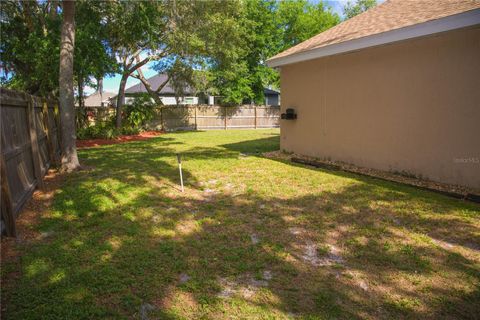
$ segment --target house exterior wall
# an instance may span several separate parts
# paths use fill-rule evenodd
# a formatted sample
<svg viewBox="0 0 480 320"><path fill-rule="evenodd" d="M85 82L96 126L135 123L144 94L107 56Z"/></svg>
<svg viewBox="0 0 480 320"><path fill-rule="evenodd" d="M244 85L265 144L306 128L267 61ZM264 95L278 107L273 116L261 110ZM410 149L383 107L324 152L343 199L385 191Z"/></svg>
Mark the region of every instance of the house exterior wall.
<svg viewBox="0 0 480 320"><path fill-rule="evenodd" d="M192 105L196 105L200 102L199 101L198 97L189 96L187 97L182 97L181 96L179 105L187 104ZM160 97L163 104L166 105L175 105L177 104L176 99L174 96L164 96ZM125 104L132 104L135 98L134 96L129 96L125 97ZM191 101L191 103L187 103L186 101ZM154 102L153 98L152 100L151 98L152 102ZM191 100L186 100L186 99L190 99Z"/></svg>
<svg viewBox="0 0 480 320"><path fill-rule="evenodd" d="M298 120L281 120L281 146L283 150L316 157L340 161L381 170L403 172L442 182L462 185L480 189L480 25L470 28L334 56L282 66L281 71L282 112L293 106L298 115Z"/></svg>
<svg viewBox="0 0 480 320"><path fill-rule="evenodd" d="M274 94L267 94L269 95L265 95L265 103L266 105L275 106L279 106L279 96L278 94L272 95Z"/></svg>
<svg viewBox="0 0 480 320"><path fill-rule="evenodd" d="M164 105L176 105L177 103L175 97L161 97L161 100Z"/></svg>

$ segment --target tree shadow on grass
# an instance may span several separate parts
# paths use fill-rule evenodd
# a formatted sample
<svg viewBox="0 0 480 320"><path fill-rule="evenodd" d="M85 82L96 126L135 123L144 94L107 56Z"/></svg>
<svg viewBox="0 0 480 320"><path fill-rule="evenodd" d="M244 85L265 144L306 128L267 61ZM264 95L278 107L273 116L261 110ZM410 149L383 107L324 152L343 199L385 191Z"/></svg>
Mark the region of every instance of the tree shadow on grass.
<svg viewBox="0 0 480 320"><path fill-rule="evenodd" d="M369 209L369 204L373 194L384 194L386 195L375 200L381 202L383 207L380 213L389 216L395 223L405 225L419 233L427 234L433 238L441 241L445 240L449 243L463 246L480 252L480 235L476 235L471 224L465 221L462 216L466 216L471 219L478 218L478 210L480 206L476 204L467 203L463 200L450 198L437 193L398 183L338 170L331 170L319 168L280 159L269 159L295 168L311 170L342 178L353 179L361 184L356 188L352 197L335 199L337 206L340 200L343 206L349 206L362 209ZM264 159L263 153L279 150L279 137L272 137L221 145L228 150L246 154L250 150L262 150L250 154ZM460 217L443 216L443 214L450 212L450 208L460 204L474 210L465 210ZM417 215L408 215L413 210L420 208L425 211L434 213L426 219ZM408 204L405 209L395 203ZM406 215L409 219L402 219ZM456 226L452 231L452 225Z"/></svg>
<svg viewBox="0 0 480 320"><path fill-rule="evenodd" d="M280 149L280 139L279 141L280 136L279 134L275 135L268 134L269 137L260 139L250 140L234 143L221 145L224 149L248 155L260 155L265 152L275 151Z"/></svg>
<svg viewBox="0 0 480 320"><path fill-rule="evenodd" d="M455 240L479 243L478 228L460 215L478 217L478 207L395 184L343 173L313 169L312 174L330 174L339 179L352 179L356 181L334 191L324 190L290 198L259 194L245 190L230 190L224 183L212 186L217 192L210 194L198 187L199 181L186 169L185 174L189 182L187 192L182 194L167 185L176 183L178 178L174 149L166 141L161 147L151 142L129 145L127 153L119 155L120 147L89 151L85 158L96 166L92 171L73 174L56 197L51 213L43 218L39 228L50 235L25 246L20 280L9 296L5 317L25 319L44 318L140 318L143 309L150 319L211 318L254 318L298 316L304 318L473 318L480 310L474 302L479 293L473 289L480 281L478 258L472 250L459 246L451 248L433 244L429 234L454 234ZM219 148L201 148L185 151L189 159L238 159L238 153L250 150L243 147L238 150L223 150ZM306 170L303 166L283 163L292 170ZM268 151L269 143L257 149ZM420 206L425 214L417 213Z"/></svg>
<svg viewBox="0 0 480 320"><path fill-rule="evenodd" d="M220 310L239 304L248 306L257 312L270 308L304 317L313 316L344 318L361 317L366 314L376 317L422 317L432 315L415 312L416 303L428 305L437 297L419 292L413 287L398 287L405 277L429 277L434 264L443 263L442 272L454 276L458 273L474 276L478 269L472 261L460 255L449 263L449 251L427 246L423 243L405 245L402 238L393 232L386 221L373 224L364 216L350 217L358 212L339 213L330 216L323 211L329 207L316 204L316 212L311 211L312 203L320 198L335 202L340 197L350 197L356 190L344 190L341 194L312 196L291 200L258 198L254 195L231 196L221 195L209 200L193 200L188 197L161 199L151 190L146 190L121 206L103 207L94 200L101 196L115 201L115 196L102 185L79 187L78 192L91 201L86 204L82 199L63 193L58 195L52 216L42 220L41 229L51 232L52 236L34 246L23 262L24 274L13 296L11 314L24 319L39 313L71 318L96 317L136 317L146 303L155 307L149 314L153 317L174 318L182 314L181 304L194 318L203 312L212 317L221 316ZM334 245L341 248L344 262L325 266L315 266L305 259L304 244L311 242L320 247L330 242L329 233L341 231ZM448 315L465 315L465 310L476 311L476 306L447 285L437 284L429 289L432 293L440 292ZM265 270L273 274L267 285L253 288L255 295L246 294L252 278L261 277ZM231 281L234 293L224 298L218 296L225 288L221 279ZM291 234L292 227L304 230L300 235ZM260 239L256 245L250 241L252 233ZM129 193L119 186L112 189L117 193ZM183 284L180 279L182 273L190 278ZM365 244L353 240L367 236ZM384 291L400 297L398 302ZM292 212L298 212L296 219L290 219ZM259 202L264 209L253 209ZM213 313L201 309L207 305ZM368 289L362 289L362 283L367 283ZM398 271L404 275L395 278Z"/></svg>

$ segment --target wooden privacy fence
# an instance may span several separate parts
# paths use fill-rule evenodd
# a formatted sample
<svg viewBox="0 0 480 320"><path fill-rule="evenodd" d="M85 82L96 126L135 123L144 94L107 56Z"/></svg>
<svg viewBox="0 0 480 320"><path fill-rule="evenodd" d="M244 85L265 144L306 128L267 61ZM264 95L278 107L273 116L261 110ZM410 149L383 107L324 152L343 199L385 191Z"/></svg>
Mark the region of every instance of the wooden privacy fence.
<svg viewBox="0 0 480 320"><path fill-rule="evenodd" d="M8 236L16 236L15 220L22 207L31 196L36 186L43 187L43 178L51 164L58 164L60 160L60 121L57 101L48 100L11 90L0 88L0 116L1 142L0 146L1 192L1 223Z"/></svg>
<svg viewBox="0 0 480 320"><path fill-rule="evenodd" d="M160 128L163 122L164 130L198 130L221 129L260 128L271 128L279 126L280 111L280 107L264 106L240 106L236 107L210 106L198 105L200 106L169 106L160 108L161 113L148 125L153 128Z"/></svg>
<svg viewBox="0 0 480 320"><path fill-rule="evenodd" d="M109 121L115 115L116 111L115 108L109 107L95 107L90 106L81 108L76 107L76 114L77 120L82 117L86 118L89 124L91 124Z"/></svg>
<svg viewBox="0 0 480 320"><path fill-rule="evenodd" d="M155 117L146 125L150 129L159 130L163 128L168 131L184 130L234 129L237 128L273 128L279 126L280 112L280 107L268 106L248 106L229 107L206 105L199 105L197 106L166 106L159 108L155 108ZM96 107L87 107L85 110L90 123L106 121L108 117L115 114L114 108Z"/></svg>

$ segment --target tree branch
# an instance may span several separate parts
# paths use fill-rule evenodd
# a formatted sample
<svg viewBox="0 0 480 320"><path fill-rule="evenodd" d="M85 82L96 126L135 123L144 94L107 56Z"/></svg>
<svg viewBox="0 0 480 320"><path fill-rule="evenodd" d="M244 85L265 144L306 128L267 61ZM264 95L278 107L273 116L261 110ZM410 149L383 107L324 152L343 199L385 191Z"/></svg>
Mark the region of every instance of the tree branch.
<svg viewBox="0 0 480 320"><path fill-rule="evenodd" d="M170 76L167 76L166 80L160 85L159 86L156 90L156 93L159 94L160 92L166 85L169 81L170 80Z"/></svg>
<svg viewBox="0 0 480 320"><path fill-rule="evenodd" d="M131 57L129 61L128 62L128 66L131 66L132 64L139 55L144 49L142 46L141 48L134 52Z"/></svg>
<svg viewBox="0 0 480 320"><path fill-rule="evenodd" d="M130 74L137 70L146 64L150 61L150 57L147 57L142 60L138 62L134 65L128 69L128 71Z"/></svg>
<svg viewBox="0 0 480 320"><path fill-rule="evenodd" d="M145 78L140 66L136 71L137 71L137 75L135 76L132 74L135 78L139 79L145 87L148 93L154 100L157 104L161 105L163 104L159 96L158 97L158 92L154 90L153 89L147 79ZM139 55L138 54L136 58L138 62L139 65L141 63Z"/></svg>
<svg viewBox="0 0 480 320"><path fill-rule="evenodd" d="M158 88L154 90L148 81L145 77L141 68L139 68L135 71L137 71L137 75L131 75L135 78L139 79L145 87L150 96L154 99L157 104L162 105L163 105L163 103L160 98L159 95L160 91L163 89L170 79L169 75L167 78L164 82L160 84ZM140 61L140 58L138 54L137 59L137 61Z"/></svg>

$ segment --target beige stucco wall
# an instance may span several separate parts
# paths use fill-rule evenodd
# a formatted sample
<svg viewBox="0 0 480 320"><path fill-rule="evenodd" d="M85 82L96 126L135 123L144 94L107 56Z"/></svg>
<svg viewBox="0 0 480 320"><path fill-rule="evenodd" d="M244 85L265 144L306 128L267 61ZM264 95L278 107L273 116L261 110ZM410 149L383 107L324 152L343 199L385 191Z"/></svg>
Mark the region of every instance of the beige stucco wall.
<svg viewBox="0 0 480 320"><path fill-rule="evenodd" d="M289 107L294 107L298 114L298 119L293 121L281 120L281 149L315 157L331 159L382 170L404 172L438 181L480 188L480 26L467 29L453 31L437 35L284 66L281 69L282 112Z"/></svg>

